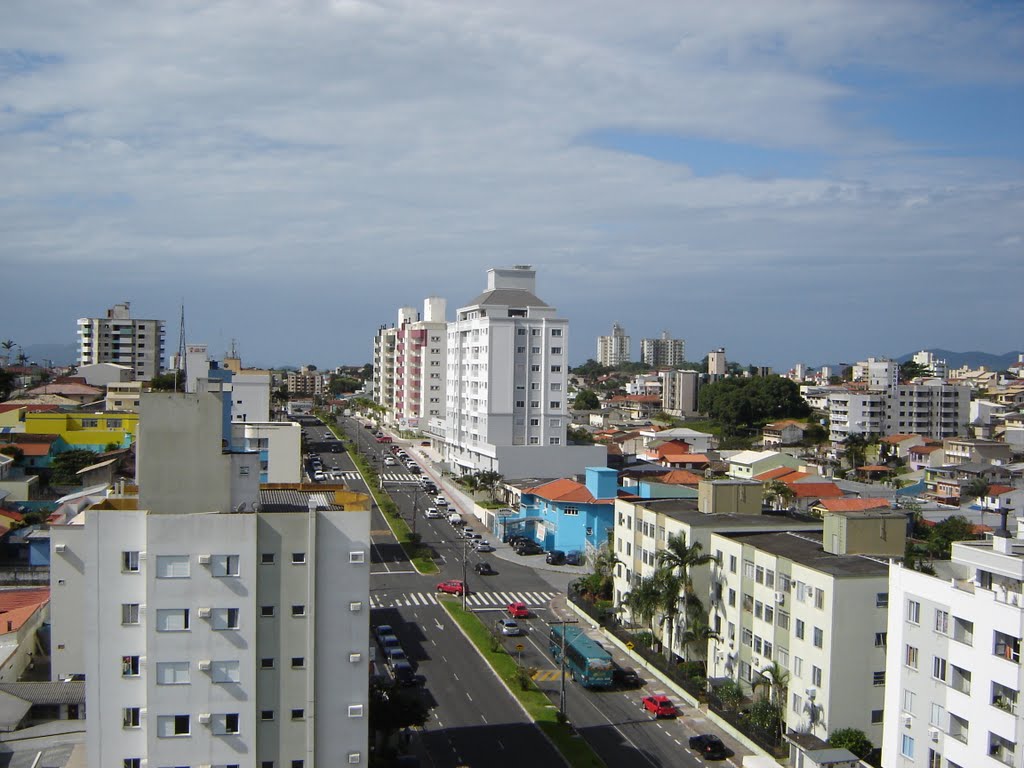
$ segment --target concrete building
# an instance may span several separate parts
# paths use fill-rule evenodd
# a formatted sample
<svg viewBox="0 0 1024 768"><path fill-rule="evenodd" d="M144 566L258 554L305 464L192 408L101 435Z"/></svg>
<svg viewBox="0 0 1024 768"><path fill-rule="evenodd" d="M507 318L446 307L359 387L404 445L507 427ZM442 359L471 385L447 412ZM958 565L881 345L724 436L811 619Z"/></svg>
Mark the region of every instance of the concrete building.
<svg viewBox="0 0 1024 768"><path fill-rule="evenodd" d="M757 679L759 671L776 663L789 673L784 720L788 731L825 738L836 729L850 727L864 731L875 745L881 741L886 663L885 643L888 560L861 553L881 534L902 551L905 516L891 512L885 520L869 520L840 535L838 527L830 531L827 521L825 534L791 531L767 533L713 532L706 548L720 559L713 569L714 586L711 603L712 625L720 627L721 641L712 641L708 659L725 675L749 685Z"/></svg>
<svg viewBox="0 0 1024 768"><path fill-rule="evenodd" d="M660 338L646 338L641 340L641 361L653 367L660 368L676 368L685 362L685 339L673 339L668 331L662 331Z"/></svg>
<svg viewBox="0 0 1024 768"><path fill-rule="evenodd" d="M614 367L630 361L630 338L619 323L613 323L612 334L608 336L599 336L597 343L597 362L601 365Z"/></svg>
<svg viewBox="0 0 1024 768"><path fill-rule="evenodd" d="M77 322L78 353L77 365L84 366L102 363L113 363L131 368L133 380L147 381L162 373L165 349L165 321L133 319L130 314L130 302L125 302L108 309L105 318L80 318Z"/></svg>
<svg viewBox="0 0 1024 768"><path fill-rule="evenodd" d="M239 447L246 452L257 452L259 462L259 475L258 479L260 483L300 483L303 477L303 469L301 455L301 425L293 422L233 422L232 427L232 444Z"/></svg>
<svg viewBox="0 0 1024 768"><path fill-rule="evenodd" d="M399 308L397 326L390 328L381 327L374 341L374 376L372 390L374 401L386 408L388 422L401 428L419 429L426 426L432 418L443 417L445 410L447 336L446 300L439 297L426 298L421 319L412 307Z"/></svg>
<svg viewBox="0 0 1024 768"><path fill-rule="evenodd" d="M851 434L891 435L896 434L918 434L928 438L941 439L965 434L969 418L970 391L967 387L948 385L936 381L926 383L899 385L886 389L859 391L842 387L827 388L826 396L830 427L830 440L835 444L841 443Z"/></svg>
<svg viewBox="0 0 1024 768"><path fill-rule="evenodd" d="M326 390L325 381L325 376L321 374L313 366L303 366L297 371L291 371L287 373L286 385L289 396L306 396L319 397L324 395Z"/></svg>
<svg viewBox="0 0 1024 768"><path fill-rule="evenodd" d="M447 329L446 431L443 456L453 472L497 471L507 479L526 477L566 477L584 473L587 466L606 466L605 446L570 446L565 443L569 419L567 398L569 322L557 316L556 310L535 296L536 271L527 266L488 269L487 291L459 309Z"/></svg>
<svg viewBox="0 0 1024 768"><path fill-rule="evenodd" d="M567 478L551 481L536 487L521 489L518 516L504 517L504 534L527 534L548 550L592 552L605 542L614 523L614 503L618 487L616 470L603 467L587 468L585 485Z"/></svg>
<svg viewBox="0 0 1024 768"><path fill-rule="evenodd" d="M899 365L896 361L885 358L877 359L870 356L867 361L856 362L852 367L852 381L857 382L866 382L870 390L885 391L894 388L899 382Z"/></svg>
<svg viewBox="0 0 1024 768"><path fill-rule="evenodd" d="M78 366L74 374L76 378L83 378L88 385L102 388L114 383L133 382L133 370L129 366L111 363L97 363Z"/></svg>
<svg viewBox="0 0 1024 768"><path fill-rule="evenodd" d="M53 679L86 675L88 764L97 766L232 765L261 766L366 765L368 736L369 511L346 511L330 489L287 486L259 491L252 465L234 459L259 455L225 453L229 409L222 392L203 391L193 394L148 394L143 397L139 460L139 489L123 488L84 510L70 524L52 527ZM234 503L242 494L252 494L246 506ZM173 478L177 494L160 477Z"/></svg>
<svg viewBox="0 0 1024 768"><path fill-rule="evenodd" d="M713 380L724 377L727 373L727 364L725 350L724 348L719 348L708 353L708 374Z"/></svg>
<svg viewBox="0 0 1024 768"><path fill-rule="evenodd" d="M882 740L882 764L888 768L995 768L1024 766L1024 723L1019 696L1024 687L1020 653L1024 629L1024 540L1009 538L1004 527L988 540L953 543L951 561L934 561L934 576L894 564L890 567L888 641L884 732ZM1018 537L1024 529L1018 520Z"/></svg>
<svg viewBox="0 0 1024 768"><path fill-rule="evenodd" d="M931 351L923 350L913 354L912 361L922 366L927 369L930 375L938 378L945 379L948 373L948 366L946 360L937 358Z"/></svg>
<svg viewBox="0 0 1024 768"><path fill-rule="evenodd" d="M698 399L700 380L700 375L697 371L677 370L668 370L660 373L662 381L662 409L670 415L684 418L696 415L698 411Z"/></svg>

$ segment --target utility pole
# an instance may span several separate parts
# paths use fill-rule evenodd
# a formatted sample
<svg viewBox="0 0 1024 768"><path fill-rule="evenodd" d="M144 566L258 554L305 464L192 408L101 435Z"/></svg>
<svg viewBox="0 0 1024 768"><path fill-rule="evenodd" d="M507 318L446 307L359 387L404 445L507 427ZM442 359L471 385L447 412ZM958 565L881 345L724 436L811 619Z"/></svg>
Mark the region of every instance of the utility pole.
<svg viewBox="0 0 1024 768"><path fill-rule="evenodd" d="M463 556L462 561L463 579L462 602L462 607L464 611L467 610L467 596L469 587L468 584L467 563L468 551L467 553L468 540L464 539L463 544Z"/></svg>
<svg viewBox="0 0 1024 768"><path fill-rule="evenodd" d="M560 681L559 710L563 720L567 721L566 704L565 662L566 640L566 625L573 624L579 624L578 620L549 621L549 625L560 625L562 629L561 634L561 645L559 662L560 668Z"/></svg>

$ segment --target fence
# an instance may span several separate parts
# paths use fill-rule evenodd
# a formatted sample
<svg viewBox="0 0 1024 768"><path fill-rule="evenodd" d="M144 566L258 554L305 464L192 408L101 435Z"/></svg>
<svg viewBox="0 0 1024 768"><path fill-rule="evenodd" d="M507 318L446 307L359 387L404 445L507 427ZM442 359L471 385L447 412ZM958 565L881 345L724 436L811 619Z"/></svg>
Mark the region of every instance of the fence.
<svg viewBox="0 0 1024 768"><path fill-rule="evenodd" d="M9 586L40 585L49 585L50 571L49 566L37 566L3 565L0 569L0 585Z"/></svg>
<svg viewBox="0 0 1024 768"><path fill-rule="evenodd" d="M636 635L616 624L614 615L593 602L570 585L567 598L581 611L590 617L622 642L633 644L632 653L642 658L646 665L654 668L696 699L707 704L708 708L768 752L777 756L784 756L786 751L779 732L760 728L751 721L742 707L729 706L713 692L708 692L706 679L702 677L696 679L687 673L687 666L669 662L660 652L636 642Z"/></svg>

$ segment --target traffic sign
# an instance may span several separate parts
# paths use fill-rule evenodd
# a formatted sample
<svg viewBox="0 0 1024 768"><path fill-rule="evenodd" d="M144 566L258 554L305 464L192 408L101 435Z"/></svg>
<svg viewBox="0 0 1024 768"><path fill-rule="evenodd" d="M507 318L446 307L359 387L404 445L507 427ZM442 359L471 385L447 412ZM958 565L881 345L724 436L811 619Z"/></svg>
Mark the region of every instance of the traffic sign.
<svg viewBox="0 0 1024 768"><path fill-rule="evenodd" d="M634 648L634 644L631 642L627 642L626 645L627 650L631 650Z"/></svg>
<svg viewBox="0 0 1024 768"><path fill-rule="evenodd" d="M522 652L525 648L524 644L519 643L515 645L515 650L518 652Z"/></svg>

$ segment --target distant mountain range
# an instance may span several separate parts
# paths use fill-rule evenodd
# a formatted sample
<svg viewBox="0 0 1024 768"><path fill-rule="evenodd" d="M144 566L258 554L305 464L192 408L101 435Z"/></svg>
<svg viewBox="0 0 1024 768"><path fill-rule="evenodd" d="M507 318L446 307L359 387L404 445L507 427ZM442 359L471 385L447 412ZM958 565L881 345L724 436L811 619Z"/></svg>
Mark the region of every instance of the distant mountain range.
<svg viewBox="0 0 1024 768"><path fill-rule="evenodd" d="M1016 361L1021 353L1016 351L998 355L978 351L958 352L942 349L927 349L938 358L946 360L948 369L956 369L965 366L976 368L983 366L990 370L1000 371L1005 370ZM895 358L901 363L911 360L917 351Z"/></svg>

